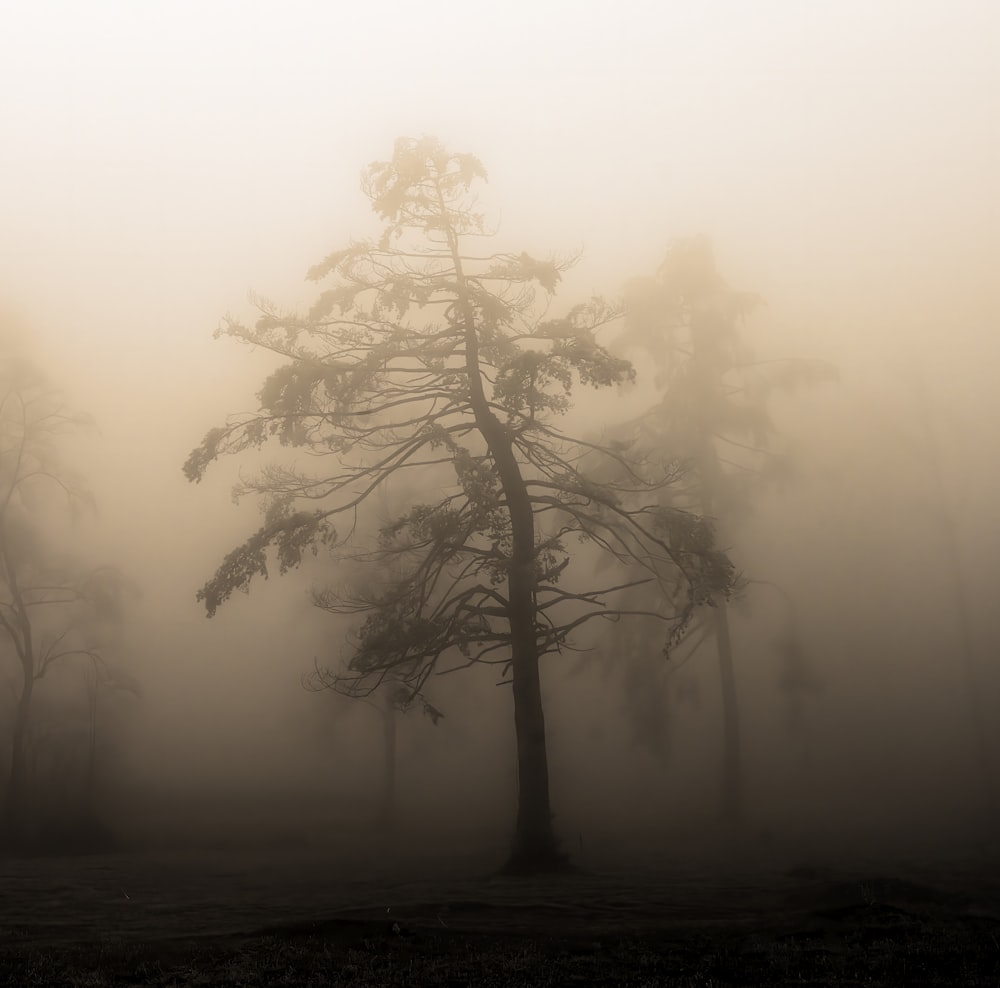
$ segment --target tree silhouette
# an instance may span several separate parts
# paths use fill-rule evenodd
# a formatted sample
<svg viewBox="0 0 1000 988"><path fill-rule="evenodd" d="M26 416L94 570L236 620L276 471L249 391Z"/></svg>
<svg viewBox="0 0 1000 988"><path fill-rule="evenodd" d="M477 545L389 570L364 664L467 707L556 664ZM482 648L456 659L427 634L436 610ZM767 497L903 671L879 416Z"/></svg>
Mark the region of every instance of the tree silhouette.
<svg viewBox="0 0 1000 988"><path fill-rule="evenodd" d="M48 387L36 367L12 354L5 354L0 375L0 643L15 666L14 711L10 745L10 761L2 822L8 841L23 837L25 802L29 783L27 748L35 686L56 666L71 658L87 658L97 670L107 667L94 629L119 607L123 582L119 573L109 566L83 571L56 535L91 498L60 457L58 443L90 420L67 410L58 394Z"/></svg>
<svg viewBox="0 0 1000 988"><path fill-rule="evenodd" d="M508 869L545 870L564 865L552 827L539 658L563 648L593 620L615 620L630 612L622 592L638 585L656 586L660 601L653 613L671 631L699 606L729 593L733 571L713 543L711 526L696 514L664 503L657 493L675 480L673 472L638 469L625 443L603 445L568 433L558 423L576 386L608 387L631 377L631 366L597 344L594 331L618 318L618 312L597 298L548 319L544 308L571 261L476 250L473 241L489 235L471 189L486 173L472 155L449 153L433 138L398 140L391 162L374 163L363 173L363 188L385 226L379 241L354 243L310 269L310 279L333 281L304 316L284 312L258 299L260 316L252 328L228 318L220 332L287 358L259 391L260 410L211 430L185 463L187 478L199 481L213 459L276 441L312 453L319 472L272 464L237 492L263 497L264 524L228 557L198 595L210 616L236 590L247 590L254 576L267 576L270 551L283 572L301 561L304 552L329 549L396 573L367 594L329 592L324 607L362 619L351 657L332 683L348 695L367 695L388 679L418 697L431 674L473 664L496 663L511 673L519 782L517 821ZM390 480L409 495L406 505L367 545L361 536L366 504ZM572 547L582 542L606 557L605 580L596 586L576 582ZM615 480L597 483L583 464L614 464ZM429 487L433 500L416 500Z"/></svg>
<svg viewBox="0 0 1000 988"><path fill-rule="evenodd" d="M618 427L614 435L636 443L652 463L679 462L685 469L683 483L663 491L666 502L710 517L729 539L734 523L750 509L754 488L763 481L786 479L792 466L772 420L769 405L774 392L836 378L836 369L819 360L755 361L739 332L746 317L763 302L757 295L732 289L717 270L709 240L689 237L673 244L655 276L630 280L626 293L628 311L623 332L611 348L622 357L636 347L647 352L656 370L655 383L662 397L655 409L638 420ZM722 817L733 822L741 817L743 803L739 706L727 601L720 598L698 616L696 634L689 655L705 641L707 631L714 640L719 663L723 714ZM803 658L798 636L793 631L782 645L783 661L792 665L783 682L788 690L811 688L812 681L800 668ZM640 712L643 725L650 719Z"/></svg>
<svg viewBox="0 0 1000 988"><path fill-rule="evenodd" d="M916 430L914 434L903 436L904 443L923 466L927 476L931 538L927 539L947 576L951 612L954 618L955 648L963 682L969 731L987 826L995 828L1000 819L1000 770L990 736L990 717L984 699L986 695L973 632L973 616L958 524L950 500L940 445L935 426L935 408L931 392L922 374L915 365L907 370L906 379L911 394Z"/></svg>
<svg viewBox="0 0 1000 988"><path fill-rule="evenodd" d="M380 697L359 696L355 690L345 689L339 670L321 665L316 661L312 672L302 680L308 690L315 692L330 690L361 700L379 711L382 727L383 768L376 824L390 831L396 824L396 797L398 725L401 716L418 708L436 726L445 715L431 703L424 694L415 692L405 681L401 683L391 676L387 676L377 690ZM405 575L400 563L365 567L366 580L355 583L349 592L351 599L368 601L370 606L377 606L380 595L394 582ZM338 593L327 586L315 586L311 594L314 605L334 615L344 613L344 592ZM378 488L377 526L380 530L391 523L393 515L387 483Z"/></svg>

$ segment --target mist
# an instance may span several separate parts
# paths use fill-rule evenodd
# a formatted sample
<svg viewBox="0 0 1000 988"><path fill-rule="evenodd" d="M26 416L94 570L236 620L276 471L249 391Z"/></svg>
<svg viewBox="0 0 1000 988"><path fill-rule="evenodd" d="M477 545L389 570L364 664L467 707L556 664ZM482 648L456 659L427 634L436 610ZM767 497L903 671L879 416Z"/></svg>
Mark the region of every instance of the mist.
<svg viewBox="0 0 1000 988"><path fill-rule="evenodd" d="M5 181L0 189L0 295L6 325L70 403L96 419L63 453L93 489L98 512L79 526L80 551L122 570L136 586L116 649L141 691L115 697L102 724L101 795L129 846L311 845L365 828L378 806L382 752L380 710L302 685L315 667L347 658L352 627L312 606L312 587L344 576L329 559L313 558L234 597L209 620L194 594L261 519L252 497L233 505L231 486L269 461L268 451L225 460L195 486L181 472L189 452L231 413L250 411L275 358L212 334L227 313L252 319L251 291L291 310L316 298L304 274L330 251L379 232L357 179L367 162L387 159L398 136L436 135L451 150L476 154L490 175L481 197L500 249L582 256L561 285L554 307L621 291L630 277L653 275L673 240L705 234L727 283L765 298L740 332L758 359L819 358L838 367L839 380L778 397L772 413L796 469L786 484L755 496L751 512L728 532L735 563L751 582L731 614L742 722L747 828L759 843L795 856L867 854L912 845L947 853L989 840L988 785L978 764L968 696L986 713L1000 701L999 636L991 610L1000 541L997 464L1000 303L993 284L1000 259L1000 72L994 50L998 15L987 2L835 5L716 2L667 10L657 3L509 5L484 17L457 3L347 10L331 4L139 6L104 0L78 8L39 2L8 15L10 48L0 72ZM667 744L659 754L635 740L612 640L583 641L583 653L545 657L542 673L556 832L569 853L611 862L672 841L713 843L718 812L721 752L718 670L710 649L661 677ZM510 690L491 666L452 673L433 682L439 724L414 709L398 720L397 817L402 832L502 848L514 823L517 780ZM643 403L652 385L638 353L635 390L578 396L577 421L598 432ZM777 646L792 606L811 685L788 692ZM954 580L960 571L974 666L964 670ZM987 718L987 768L996 773L1000 734Z"/></svg>

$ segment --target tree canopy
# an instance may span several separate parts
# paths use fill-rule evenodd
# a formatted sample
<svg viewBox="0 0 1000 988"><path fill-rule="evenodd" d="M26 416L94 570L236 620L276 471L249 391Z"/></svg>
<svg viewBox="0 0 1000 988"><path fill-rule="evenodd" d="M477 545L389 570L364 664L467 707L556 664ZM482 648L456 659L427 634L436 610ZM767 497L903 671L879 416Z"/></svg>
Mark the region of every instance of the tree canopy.
<svg viewBox="0 0 1000 988"><path fill-rule="evenodd" d="M393 562L392 575L368 595L329 591L319 600L328 610L359 615L361 625L346 667L331 676L330 684L348 693L368 693L388 677L418 694L434 671L477 663L498 663L513 671L522 811L528 801L533 823L520 819L514 855L552 856L538 669L539 656L563 649L592 620L616 620L631 613L622 592L640 584L656 587L658 604L648 612L664 623L666 639L686 622L696 608L730 592L733 573L728 558L715 547L711 525L698 514L669 504L658 492L676 481L676 471L637 463L629 443L595 440L566 428L574 387L606 388L631 379L631 365L598 343L597 333L620 318L621 309L595 297L551 318L547 308L571 259L539 259L524 252L486 252L477 245L490 234L472 189L486 172L472 155L448 153L436 140L400 139L391 161L370 165L362 185L384 227L379 240L354 242L311 268L309 278L326 286L307 313L285 312L259 297L253 326L228 317L218 332L286 359L258 391L259 409L211 430L184 466L189 480L199 481L216 458L277 443L309 455L311 470L292 462L272 463L236 491L263 498L263 525L231 553L198 594L210 617L236 590L247 590L255 576L266 577L272 552L282 573L320 548L366 561ZM366 503L390 482L407 492L406 505L381 527L373 544L358 537ZM571 564L583 544L606 558L600 583Z"/></svg>

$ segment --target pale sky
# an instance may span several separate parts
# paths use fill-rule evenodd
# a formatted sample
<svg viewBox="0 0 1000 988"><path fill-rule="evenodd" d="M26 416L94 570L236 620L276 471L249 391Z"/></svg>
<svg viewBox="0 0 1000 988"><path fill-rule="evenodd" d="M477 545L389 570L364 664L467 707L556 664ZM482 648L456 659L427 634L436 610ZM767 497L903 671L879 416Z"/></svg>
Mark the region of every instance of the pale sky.
<svg viewBox="0 0 1000 988"><path fill-rule="evenodd" d="M197 340L252 287L267 294L299 290L305 268L347 238L372 231L356 181L363 164L389 155L396 136L429 132L484 159L506 233L539 251L584 247L592 288L613 293L620 278L654 266L671 236L705 231L738 270L774 283L789 298L830 287L870 293L880 276L980 278L992 269L1000 242L1000 113L1000 8L990 2L710 2L702 4L515 2L499 7L465 3L50 2L9 4L5 18L7 50L0 72L0 120L3 128L2 261L7 294L45 334L155 348L162 360L181 339Z"/></svg>
<svg viewBox="0 0 1000 988"><path fill-rule="evenodd" d="M181 457L216 419L248 398L262 366L211 334L223 314L244 311L250 289L288 304L310 298L304 271L329 251L377 230L357 183L363 165L389 156L396 136L429 133L482 159L492 179L486 196L506 243L541 254L584 248L584 258L565 293L615 293L625 277L654 270L671 237L708 233L731 280L765 295L770 305L760 331L788 349L874 367L906 340L960 379L998 359L995 280L1000 258L1000 7L991 2L761 2L471 3L175 2L41 2L5 5L6 52L0 68L0 297L35 334L54 373L79 392L113 438L139 445L151 418Z"/></svg>

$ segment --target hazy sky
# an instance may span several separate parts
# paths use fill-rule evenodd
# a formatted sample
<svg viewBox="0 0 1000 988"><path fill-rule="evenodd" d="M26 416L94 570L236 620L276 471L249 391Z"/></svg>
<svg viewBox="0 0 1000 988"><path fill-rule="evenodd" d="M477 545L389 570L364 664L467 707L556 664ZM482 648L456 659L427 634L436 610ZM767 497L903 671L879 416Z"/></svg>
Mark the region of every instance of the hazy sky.
<svg viewBox="0 0 1000 988"><path fill-rule="evenodd" d="M211 336L222 314L245 311L249 289L290 304L311 298L304 271L330 250L377 230L357 182L365 163L389 156L396 136L429 133L480 156L490 172L489 198L505 244L536 252L586 250L565 294L614 293L626 277L654 269L671 237L700 232L714 237L723 268L737 284L763 292L770 305L754 328L765 347L835 357L852 375L877 379L902 343L915 342L958 403L991 393L999 308L993 283L1000 259L1000 9L993 2L836 2L575 3L516 0L501 7L456 2L356 4L321 2L43 2L7 5L0 82L0 297L35 334L49 366L99 418L114 455L134 457L153 440L171 484L182 486L178 464L210 424L248 402L266 364Z"/></svg>
<svg viewBox="0 0 1000 988"><path fill-rule="evenodd" d="M822 330L848 297L888 311L888 298L934 291L926 282L942 279L965 290L991 274L1000 253L1000 59L1000 10L993 2L796 2L617 3L512 2L500 7L466 3L56 2L9 5L0 80L3 169L0 244L5 291L55 344L97 358L105 346L190 367L188 346L203 344L221 313L242 305L247 288L275 294L298 291L305 268L345 239L371 231L356 179L365 162L388 156L396 136L430 133L485 160L506 235L536 250L586 248L585 288L614 292L621 277L655 266L668 238L706 231L735 271L778 291Z"/></svg>
<svg viewBox="0 0 1000 988"><path fill-rule="evenodd" d="M505 245L534 252L586 250L566 289L566 304L592 292L615 293L626 276L653 271L671 237L710 234L730 280L763 293L769 304L752 331L765 350L835 357L854 378L879 380L902 342L915 341L955 403L973 403L992 393L999 307L993 285L1000 258L1000 31L1000 9L993 2L836 2L577 3L516 0L501 7L456 2L356 4L321 2L43 2L7 5L0 82L0 297L32 331L51 370L98 419L104 434L96 449L102 501L120 515L151 489L203 510L206 494L186 487L178 469L188 451L227 412L248 406L267 363L210 334L226 312L246 312L249 289L291 305L311 298L304 271L329 251L377 230L357 180L365 163L388 157L397 136L429 133L481 157L491 175L488 198Z"/></svg>

